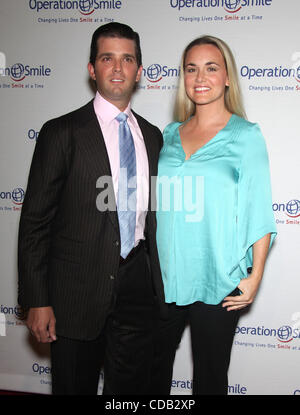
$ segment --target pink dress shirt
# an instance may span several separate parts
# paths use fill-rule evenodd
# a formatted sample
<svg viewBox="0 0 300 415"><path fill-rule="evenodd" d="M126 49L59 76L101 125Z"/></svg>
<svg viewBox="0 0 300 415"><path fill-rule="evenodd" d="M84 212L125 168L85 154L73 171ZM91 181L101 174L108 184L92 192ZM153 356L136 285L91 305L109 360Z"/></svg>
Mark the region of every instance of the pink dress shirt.
<svg viewBox="0 0 300 415"><path fill-rule="evenodd" d="M136 154L137 186L137 191L136 195L137 199L136 221L135 238L135 245L136 247L140 239L144 239L145 220L148 208L149 194L149 169L147 153L143 137L137 121L131 112L130 103L124 112L128 115L127 121L131 131L133 138ZM118 108L106 100L97 91L94 101L94 109L97 116L104 139L110 163L115 196L117 201L119 172L120 168L119 157L119 122L114 118L121 112Z"/></svg>

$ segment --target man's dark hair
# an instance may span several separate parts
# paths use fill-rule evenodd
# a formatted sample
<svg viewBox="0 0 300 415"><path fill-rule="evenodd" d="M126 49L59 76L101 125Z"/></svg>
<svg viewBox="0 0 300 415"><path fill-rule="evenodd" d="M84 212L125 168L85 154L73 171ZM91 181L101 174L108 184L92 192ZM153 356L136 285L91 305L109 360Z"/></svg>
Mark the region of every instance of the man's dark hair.
<svg viewBox="0 0 300 415"><path fill-rule="evenodd" d="M140 39L138 33L133 31L133 30L130 26L116 22L112 22L101 26L95 31L92 37L90 52L90 62L94 67L98 51L98 47L97 42L100 37L112 37L129 39L135 41L135 51L138 68L142 65L142 57L140 43Z"/></svg>

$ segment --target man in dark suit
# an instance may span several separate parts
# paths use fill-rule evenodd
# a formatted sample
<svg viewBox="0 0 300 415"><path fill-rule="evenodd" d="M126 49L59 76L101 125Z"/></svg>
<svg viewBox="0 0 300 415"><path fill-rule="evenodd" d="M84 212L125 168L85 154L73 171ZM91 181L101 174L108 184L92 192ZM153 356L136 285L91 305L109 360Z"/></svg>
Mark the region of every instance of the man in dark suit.
<svg viewBox="0 0 300 415"><path fill-rule="evenodd" d="M19 238L19 304L28 311L27 326L39 342L51 342L52 385L54 394L96 394L104 346L104 394L144 394L149 392L149 386L154 336L157 324L159 304L163 304L163 289L156 245L156 230L155 213L151 207L155 189L151 189L151 178L157 174L157 164L163 137L159 130L130 109L130 99L142 72L139 36L129 26L118 23L110 23L97 29L93 35L88 71L98 87L95 99L76 111L47 122L41 129L33 157L20 221ZM134 208L119 209L121 189L126 196L122 204L130 199ZM127 170L125 193L122 172ZM136 181L134 187L128 183L135 175Z"/></svg>

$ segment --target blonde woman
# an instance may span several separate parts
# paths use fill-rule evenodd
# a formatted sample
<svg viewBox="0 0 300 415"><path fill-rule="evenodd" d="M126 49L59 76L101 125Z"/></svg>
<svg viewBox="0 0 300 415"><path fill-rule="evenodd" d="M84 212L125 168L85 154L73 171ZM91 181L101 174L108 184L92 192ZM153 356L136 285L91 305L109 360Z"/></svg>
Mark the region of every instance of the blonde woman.
<svg viewBox="0 0 300 415"><path fill-rule="evenodd" d="M192 41L184 51L176 107L176 121L167 126L164 132L164 145L160 153L158 187L157 240L165 293L165 300L168 305L168 318L162 321L157 347L157 358L153 383L155 393L170 394L174 357L186 324L190 324L194 367L193 380L193 394L226 394L228 387L227 375L234 333L238 321L240 310L253 302L261 281L267 254L276 234L276 229L272 209L271 191L268 158L265 142L258 125L246 120L242 103L236 67L233 56L228 46L220 39L210 36L205 36ZM160 185L166 176L173 185L169 209L165 209L166 201ZM195 215L191 210L191 206L195 208Z"/></svg>

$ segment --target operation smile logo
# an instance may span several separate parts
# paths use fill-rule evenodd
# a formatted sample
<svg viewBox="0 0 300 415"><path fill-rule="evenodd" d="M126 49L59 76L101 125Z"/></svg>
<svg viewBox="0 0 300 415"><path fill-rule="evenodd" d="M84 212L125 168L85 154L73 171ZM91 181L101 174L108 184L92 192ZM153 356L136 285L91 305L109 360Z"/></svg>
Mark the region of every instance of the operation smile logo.
<svg viewBox="0 0 300 415"><path fill-rule="evenodd" d="M295 71L295 79L299 84L300 82L300 66L298 66Z"/></svg>
<svg viewBox="0 0 300 415"><path fill-rule="evenodd" d="M169 78L178 77L180 72L180 68L170 68L166 65L162 65L155 63L154 64L150 64L148 67L143 69L143 74L149 82L154 83L156 83L160 81L164 78Z"/></svg>
<svg viewBox="0 0 300 415"><path fill-rule="evenodd" d="M299 338L299 329L298 332L298 336L296 332L294 337L294 335L292 327L288 326L281 326L277 331L277 338L280 342L285 343L287 343L293 340L293 338L298 338Z"/></svg>
<svg viewBox="0 0 300 415"><path fill-rule="evenodd" d="M1 68L1 75L4 76L9 76L13 82L19 82L23 81L26 77L49 77L51 74L51 68L47 67L44 66L46 65L40 65L37 67L33 67L29 65L25 65L22 63L16 63L11 66L12 67Z"/></svg>
<svg viewBox="0 0 300 415"><path fill-rule="evenodd" d="M9 306L1 304L0 309L0 336L7 336L6 327L20 326L24 326L25 322L19 318L23 316L22 309L18 306Z"/></svg>
<svg viewBox="0 0 300 415"><path fill-rule="evenodd" d="M286 91L300 91L300 67L299 62L290 66L281 65L267 66L256 67L245 65L241 66L240 70L240 74L241 78L252 83L249 86L249 90L266 91L275 91L279 92ZM294 86L287 83L293 80L297 81L297 84ZM260 81L267 81L267 80L273 83L262 85ZM272 82L278 82L277 86ZM258 84L254 84L255 81ZM287 82L284 85L283 82Z"/></svg>
<svg viewBox="0 0 300 415"><path fill-rule="evenodd" d="M94 7L93 0L88 0L84 1L79 1L79 10L82 15L91 15L95 11Z"/></svg>
<svg viewBox="0 0 300 415"><path fill-rule="evenodd" d="M224 3L225 3L224 8L226 12L231 13L236 13L240 11L243 7L256 6L270 6L272 2L272 0L257 0L253 1L247 0L225 0Z"/></svg>
<svg viewBox="0 0 300 415"><path fill-rule="evenodd" d="M239 0L235 0L237 1L231 0L233 1L226 1L225 4L224 9L229 13L235 13L241 10L242 6L241 5L241 1Z"/></svg>
<svg viewBox="0 0 300 415"><path fill-rule="evenodd" d="M24 190L21 188L15 188L11 193L11 198L14 204L19 206L23 204L23 202L25 194Z"/></svg>
<svg viewBox="0 0 300 415"><path fill-rule="evenodd" d="M264 326L252 327L237 327L235 333L243 335L270 337L275 337L279 342L284 343L288 343L295 339L300 339L300 331L298 327L292 327L288 325L284 325L277 329L269 328L265 328Z"/></svg>
<svg viewBox="0 0 300 415"><path fill-rule="evenodd" d="M286 221L285 221L278 219L277 218L276 223L287 224L295 224L299 225L300 224L300 220L296 219L300 217L300 200L296 199L293 199L286 203L273 203L272 207L274 212L279 213L284 213L284 215L292 219L286 219Z"/></svg>
<svg viewBox="0 0 300 415"><path fill-rule="evenodd" d="M300 216L300 201L295 199L290 201L286 204L286 215L292 218L295 218Z"/></svg>
<svg viewBox="0 0 300 415"><path fill-rule="evenodd" d="M271 6L273 0L170 0L170 6L175 9L175 8L179 10L187 8L222 8L228 13L233 14L239 12L242 8L251 7L256 7Z"/></svg>
<svg viewBox="0 0 300 415"><path fill-rule="evenodd" d="M29 0L29 8L34 11L38 12L48 10L56 11L69 10L78 10L81 14L85 16L89 16L97 10L102 10L121 9L122 5L122 0L108 0L104 1L98 0L76 0L78 1L70 0L47 1L39 0Z"/></svg>
<svg viewBox="0 0 300 415"><path fill-rule="evenodd" d="M14 306L14 307L1 304L0 309L0 313L4 315L10 315L14 316L18 318L22 315L22 312L19 306Z"/></svg>
<svg viewBox="0 0 300 415"><path fill-rule="evenodd" d="M162 78L162 69L161 65L157 64L151 64L144 72L148 81L154 83L159 82Z"/></svg>
<svg viewBox="0 0 300 415"><path fill-rule="evenodd" d="M24 200L25 192L21 187L17 187L19 188L15 188L11 191L0 191L0 201L5 201L7 204L7 201L11 201L13 205L13 207L9 206L0 206L0 211L9 211L14 210L18 211L20 210Z"/></svg>
<svg viewBox="0 0 300 415"><path fill-rule="evenodd" d="M250 80L254 78L289 78L294 77L300 80L300 67L296 70L293 68L282 67L282 65L270 67L250 67L247 65L243 65L240 70L240 75L244 78Z"/></svg>
<svg viewBox="0 0 300 415"><path fill-rule="evenodd" d="M149 65L143 67L143 76L141 81L138 86L138 89L157 90L165 91L176 90L178 87L178 79L180 72L180 67L172 67L158 63L152 63ZM149 82L145 85L145 81Z"/></svg>

